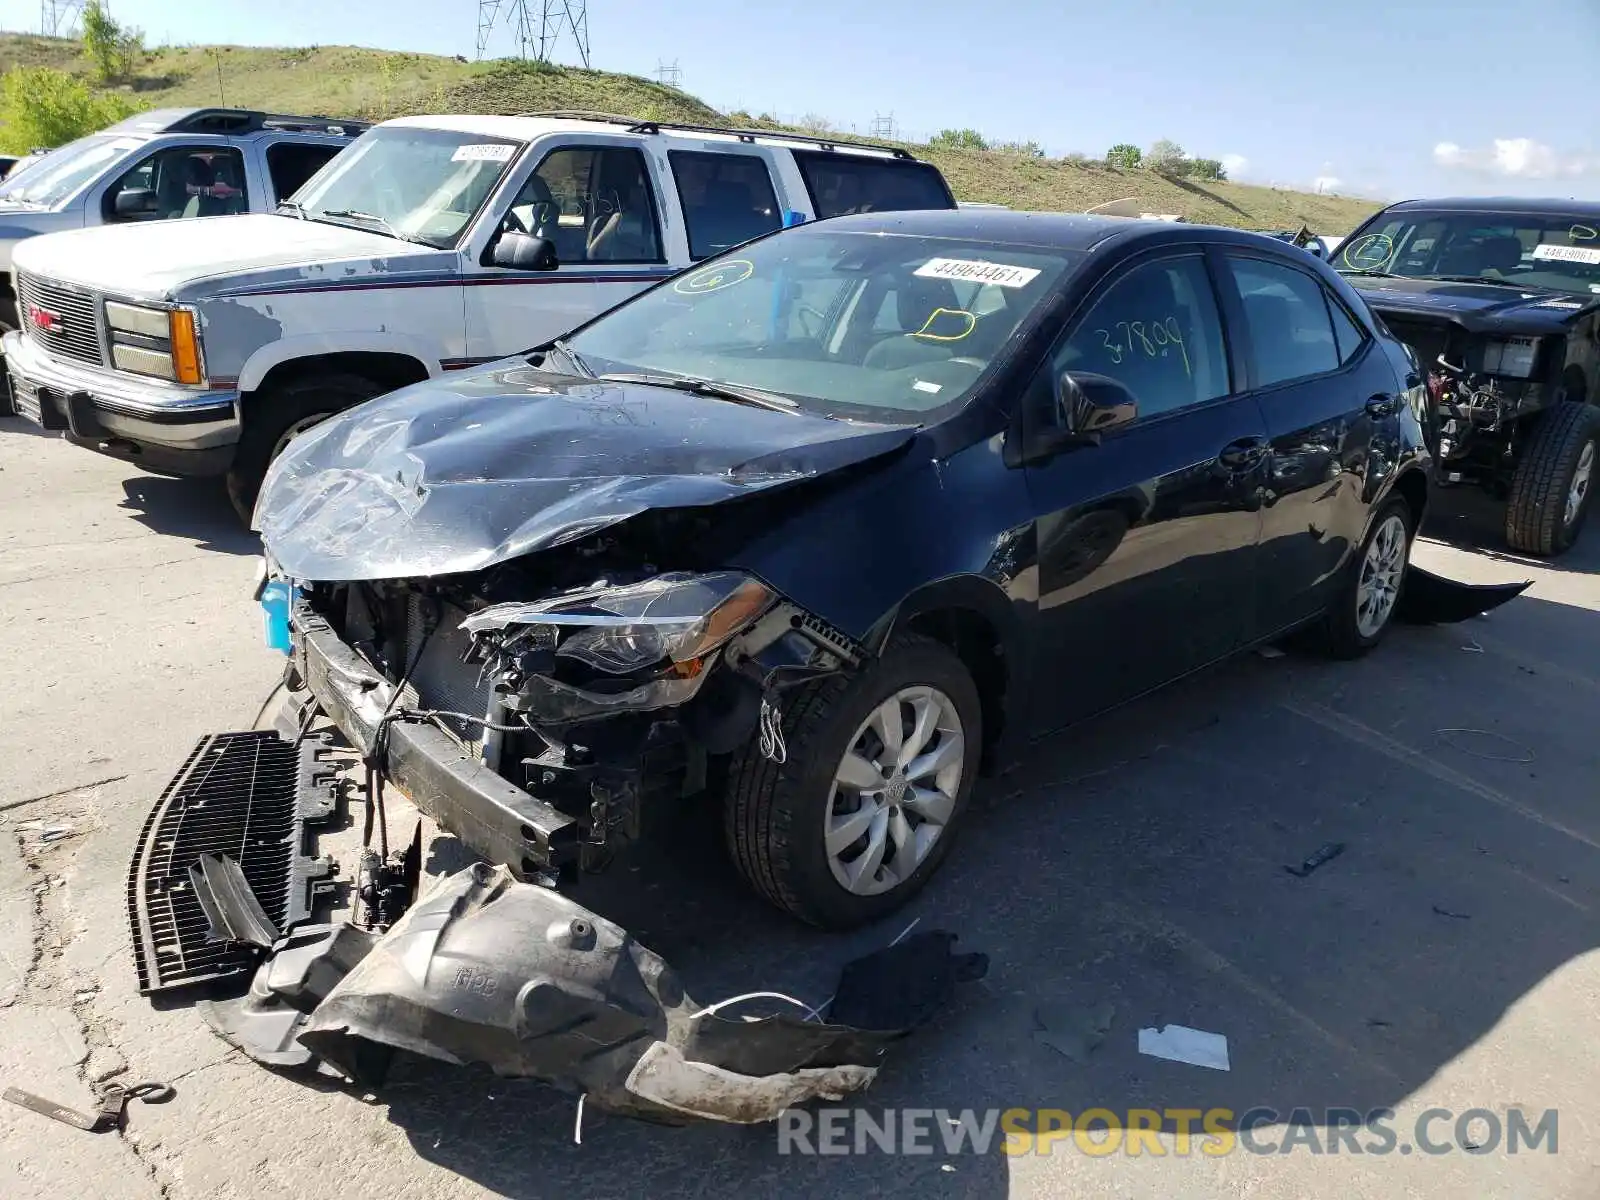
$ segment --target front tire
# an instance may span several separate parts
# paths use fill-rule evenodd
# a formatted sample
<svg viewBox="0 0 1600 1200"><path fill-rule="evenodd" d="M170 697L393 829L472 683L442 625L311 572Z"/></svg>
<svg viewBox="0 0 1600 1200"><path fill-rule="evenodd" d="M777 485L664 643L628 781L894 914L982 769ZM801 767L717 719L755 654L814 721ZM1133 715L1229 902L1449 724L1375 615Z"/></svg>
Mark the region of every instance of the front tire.
<svg viewBox="0 0 1600 1200"><path fill-rule="evenodd" d="M877 660L854 676L834 676L790 692L783 706L784 762L769 760L754 739L734 754L725 795L725 829L730 852L745 879L767 900L805 922L828 929L850 929L889 914L917 893L945 857L976 777L982 743L982 713L976 686L961 660L944 645L918 634L897 635Z"/></svg>
<svg viewBox="0 0 1600 1200"><path fill-rule="evenodd" d="M339 412L381 393L382 387L360 376L336 374L294 381L257 395L249 404L233 464L225 477L229 498L237 514L247 526L251 523L257 494L269 466L295 436Z"/></svg>
<svg viewBox="0 0 1600 1200"><path fill-rule="evenodd" d="M1326 655L1338 659L1354 659L1367 653L1380 642L1391 625L1398 607L1415 531L1411 507L1403 497L1393 496L1378 510L1332 606L1317 631L1317 644Z"/></svg>
<svg viewBox="0 0 1600 1200"><path fill-rule="evenodd" d="M1512 549L1543 557L1555 557L1567 552L1576 542L1587 517L1600 444L1600 408L1580 401L1564 401L1540 414L1513 475L1506 513L1505 539Z"/></svg>

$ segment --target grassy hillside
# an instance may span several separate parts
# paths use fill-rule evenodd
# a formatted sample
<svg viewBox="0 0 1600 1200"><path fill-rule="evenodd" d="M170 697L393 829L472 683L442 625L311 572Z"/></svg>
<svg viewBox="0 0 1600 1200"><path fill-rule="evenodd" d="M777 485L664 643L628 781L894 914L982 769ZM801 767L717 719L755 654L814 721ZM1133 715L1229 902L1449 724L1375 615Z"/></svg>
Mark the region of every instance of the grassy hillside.
<svg viewBox="0 0 1600 1200"><path fill-rule="evenodd" d="M502 61L479 63L456 58L343 47L280 48L195 46L150 50L133 81L119 89L141 107L205 105L223 103L291 113L376 118L426 112L512 113L557 109L590 109L651 119L721 124L730 118L684 92L636 76ZM940 166L960 199L1001 203L1015 208L1079 211L1098 203L1133 196L1146 211L1181 214L1193 221L1256 228L1297 228L1302 222L1321 233L1345 234L1378 206L1373 202L1230 183L1208 184L1162 178L1152 173L987 151L910 148ZM0 71L15 65L46 66L76 71L84 69L76 42L0 33Z"/></svg>

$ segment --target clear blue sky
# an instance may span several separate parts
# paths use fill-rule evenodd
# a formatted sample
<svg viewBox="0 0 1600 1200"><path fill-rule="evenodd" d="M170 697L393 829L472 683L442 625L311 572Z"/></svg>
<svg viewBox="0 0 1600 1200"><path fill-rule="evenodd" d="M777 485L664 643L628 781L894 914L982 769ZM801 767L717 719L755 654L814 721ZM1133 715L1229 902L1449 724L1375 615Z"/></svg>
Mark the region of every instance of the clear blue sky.
<svg viewBox="0 0 1600 1200"><path fill-rule="evenodd" d="M992 138L1038 141L1050 152L1102 154L1112 143L1173 139L1192 154L1229 160L1238 178L1310 189L1319 178L1334 190L1385 197L1442 192L1600 195L1600 0L1129 0L1092 5L1059 0L811 0L798 18L747 0L588 0L592 65L653 77L659 61L678 62L682 87L719 107L822 116L865 132L876 115L893 113L902 131L919 136L948 126L976 128ZM352 44L471 56L475 51L477 0L110 0L113 16L144 28L149 43ZM0 27L37 28L38 0L0 0ZM502 32L492 49L507 54L513 42ZM557 57L573 62L570 44Z"/></svg>

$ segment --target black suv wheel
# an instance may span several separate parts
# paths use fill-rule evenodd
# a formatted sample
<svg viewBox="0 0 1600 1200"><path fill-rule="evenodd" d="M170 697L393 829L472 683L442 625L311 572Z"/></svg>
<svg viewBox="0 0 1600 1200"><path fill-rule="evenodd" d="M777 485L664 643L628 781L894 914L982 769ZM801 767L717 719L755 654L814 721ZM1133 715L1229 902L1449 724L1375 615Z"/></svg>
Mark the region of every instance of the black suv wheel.
<svg viewBox="0 0 1600 1200"><path fill-rule="evenodd" d="M1600 452L1600 409L1585 402L1563 401L1537 416L1514 473L1507 505L1505 537L1511 548L1530 554L1551 557L1563 554L1575 544L1588 513L1597 457Z"/></svg>

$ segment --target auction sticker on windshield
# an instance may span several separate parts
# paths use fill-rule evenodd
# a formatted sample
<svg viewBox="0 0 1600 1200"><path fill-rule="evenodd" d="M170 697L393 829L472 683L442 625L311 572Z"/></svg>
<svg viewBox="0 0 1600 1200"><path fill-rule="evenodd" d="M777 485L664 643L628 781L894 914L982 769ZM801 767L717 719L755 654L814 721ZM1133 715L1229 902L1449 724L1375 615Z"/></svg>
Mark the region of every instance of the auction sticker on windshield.
<svg viewBox="0 0 1600 1200"><path fill-rule="evenodd" d="M451 156L451 161L461 162L466 161L506 162L511 158L516 148L512 145L499 143L490 143L486 144L465 144L458 147Z"/></svg>
<svg viewBox="0 0 1600 1200"><path fill-rule="evenodd" d="M935 258L918 268L914 273L918 277L974 282L1012 288L1024 287L1040 275L1040 270L978 260Z"/></svg>
<svg viewBox="0 0 1600 1200"><path fill-rule="evenodd" d="M1600 265L1600 248L1577 246L1567 246L1551 244L1540 244L1533 249L1532 256L1535 260L1547 260L1576 262L1591 265Z"/></svg>

